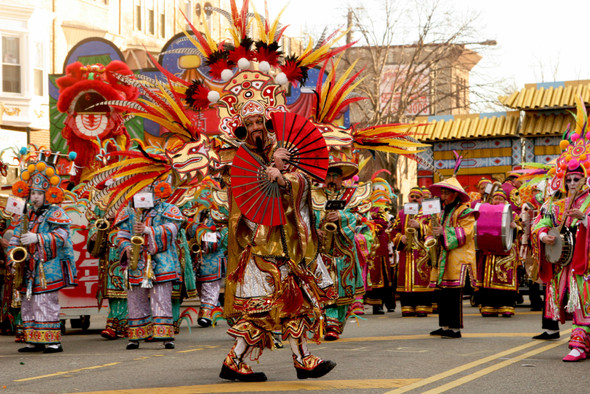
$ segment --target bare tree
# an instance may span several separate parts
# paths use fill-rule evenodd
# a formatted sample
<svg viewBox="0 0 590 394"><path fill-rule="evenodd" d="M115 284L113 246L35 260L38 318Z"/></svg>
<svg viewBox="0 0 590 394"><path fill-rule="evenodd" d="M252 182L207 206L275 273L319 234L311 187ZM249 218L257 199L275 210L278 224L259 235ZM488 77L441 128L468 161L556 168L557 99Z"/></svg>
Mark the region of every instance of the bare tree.
<svg viewBox="0 0 590 394"><path fill-rule="evenodd" d="M478 37L477 29L479 15L473 14L462 15L437 1L419 1L409 2L390 0L375 2L365 0L349 8L348 23L351 30L349 40L358 40L357 44L347 51L344 63L346 67L357 61L356 69L364 68L364 79L357 89L359 94L369 99L356 103L351 110L351 120L363 126L411 121L418 115L449 115L469 113L473 98L481 105L497 102L497 94L503 92L504 82L486 81L477 85L470 83L470 71L495 42ZM375 153L383 168L397 168L397 155Z"/></svg>

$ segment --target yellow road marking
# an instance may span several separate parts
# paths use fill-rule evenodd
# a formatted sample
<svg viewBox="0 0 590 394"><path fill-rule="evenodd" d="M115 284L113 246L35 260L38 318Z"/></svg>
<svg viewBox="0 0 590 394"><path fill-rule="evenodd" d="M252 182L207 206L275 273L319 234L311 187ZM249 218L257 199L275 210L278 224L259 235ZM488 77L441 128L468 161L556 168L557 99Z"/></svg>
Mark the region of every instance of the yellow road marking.
<svg viewBox="0 0 590 394"><path fill-rule="evenodd" d="M522 360L551 349L564 344L569 341L569 337L561 340L523 354L518 356L483 369L461 378L457 379L452 382L443 385L431 390L424 392L428 394L441 393L464 384L471 381L495 371Z"/></svg>
<svg viewBox="0 0 590 394"><path fill-rule="evenodd" d="M388 392L387 394L398 394L403 393L422 387L472 368L511 354L534 346L539 344L539 341L532 341L530 342L483 358L457 367L422 380L399 389ZM568 334L571 330L561 331L561 334Z"/></svg>
<svg viewBox="0 0 590 394"><path fill-rule="evenodd" d="M435 339L440 340L440 336L431 336L427 334L418 334L414 335L383 336L375 337L342 338L330 343L360 342L369 341L388 341L401 340L424 339ZM539 333L535 332L533 333L462 333L462 337L475 338L483 337L487 338L494 337L531 337ZM322 344L326 344L328 342L322 342Z"/></svg>
<svg viewBox="0 0 590 394"><path fill-rule="evenodd" d="M297 391L340 390L349 389L388 389L398 387L402 387L420 380L421 379L359 379L357 380L319 380L267 382L257 383L244 383L238 382L202 385L186 386L179 386L148 389L144 388L138 389L107 391L100 391L100 393L124 393L128 394L143 393L164 393L173 391L176 394L201 393L219 393L242 392L264 392Z"/></svg>
<svg viewBox="0 0 590 394"><path fill-rule="evenodd" d="M516 311L514 316L523 315L540 315L541 313L541 311ZM479 313L464 313L463 316L481 316L481 314ZM495 319L492 317L486 317L486 319ZM500 316L498 317L504 319L510 319L508 318L504 318Z"/></svg>
<svg viewBox="0 0 590 394"><path fill-rule="evenodd" d="M179 353L185 353L197 351L203 350L203 348L198 348L196 349L192 349L188 350L176 351Z"/></svg>
<svg viewBox="0 0 590 394"><path fill-rule="evenodd" d="M39 376L14 380L14 382L22 382L51 377L66 375L72 373L79 372L87 370L92 370L107 367L114 366L120 364L120 362L116 362L112 363L106 364L96 366L86 367L68 371L57 372L52 374L43 375Z"/></svg>

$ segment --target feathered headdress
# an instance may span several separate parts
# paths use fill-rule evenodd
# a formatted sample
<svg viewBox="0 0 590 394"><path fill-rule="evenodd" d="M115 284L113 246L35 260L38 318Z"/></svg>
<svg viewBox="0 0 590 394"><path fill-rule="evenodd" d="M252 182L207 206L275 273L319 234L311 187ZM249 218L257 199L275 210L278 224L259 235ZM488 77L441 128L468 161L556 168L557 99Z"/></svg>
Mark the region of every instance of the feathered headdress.
<svg viewBox="0 0 590 394"><path fill-rule="evenodd" d="M559 147L563 150L557 159L554 167L548 173L554 177L551 183L551 189L565 191L565 176L567 172L580 170L587 179L590 166L590 132L588 129L588 119L585 106L580 98L576 96L576 106L577 110L574 116L576 121L575 130L570 130L569 125L563 136Z"/></svg>
<svg viewBox="0 0 590 394"><path fill-rule="evenodd" d="M254 70L252 61L258 62L257 69L268 74L273 67L278 74L275 79L278 84L285 85L290 82L294 85L306 81L308 70L352 46L355 42L339 47L334 47L335 43L346 35L349 31L341 32L337 31L325 38L315 45L310 39L305 49L300 56L286 54L284 58L278 43L286 27L279 27L278 19L271 24L268 23L268 12L265 8L266 19L261 17L258 13L252 14L248 12L249 0L243 0L241 10L237 7L236 0L230 0L231 13L216 8L212 10L219 12L230 21L230 33L232 37L232 43L216 43L212 38L206 19L202 17L203 33L194 27L185 15L186 21L190 27L192 35L183 30L188 38L195 48L194 54L200 54L206 59L206 63L209 68L209 76L218 81L229 81L235 73L237 67L241 70ZM248 28L253 19L256 24L260 39L255 42L252 38L247 36Z"/></svg>

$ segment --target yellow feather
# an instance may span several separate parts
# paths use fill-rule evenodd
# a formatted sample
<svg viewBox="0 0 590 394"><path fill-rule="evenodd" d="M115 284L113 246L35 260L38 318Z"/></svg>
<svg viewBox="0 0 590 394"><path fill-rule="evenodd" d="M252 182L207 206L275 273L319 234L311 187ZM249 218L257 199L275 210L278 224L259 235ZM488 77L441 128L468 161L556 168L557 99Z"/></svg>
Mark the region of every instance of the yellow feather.
<svg viewBox="0 0 590 394"><path fill-rule="evenodd" d="M158 87L159 85L161 95L163 96L168 103L174 110L175 112L181 120L182 124L186 126L190 124L189 120L183 111L172 97L168 95L164 88L160 82L158 82Z"/></svg>
<svg viewBox="0 0 590 394"><path fill-rule="evenodd" d="M378 147L371 146L369 149L378 151L394 153L398 154L402 154L419 153L425 151L423 150L406 150L398 148L387 146L376 146ZM366 149L366 147L355 143L354 146L357 148Z"/></svg>
<svg viewBox="0 0 590 394"><path fill-rule="evenodd" d="M268 39L267 43L271 43L275 41L275 36L278 26L280 18L284 12L287 8L289 4L286 4L283 8L279 13L272 24L270 31L268 35Z"/></svg>
<svg viewBox="0 0 590 394"><path fill-rule="evenodd" d="M358 169L359 167L359 173L364 167L372 158L373 157L369 156L365 158L359 163Z"/></svg>
<svg viewBox="0 0 590 394"><path fill-rule="evenodd" d="M186 31L182 25L182 23L177 20L176 22L179 27L184 34L195 47L205 58L207 57L207 53L197 40L191 35Z"/></svg>
<svg viewBox="0 0 590 394"><path fill-rule="evenodd" d="M319 58L328 52L335 42L339 41L343 37L348 33L350 29L347 30L332 39L326 43L316 50L308 54L309 53L302 54L300 58L301 60L300 66L304 67L315 62Z"/></svg>
<svg viewBox="0 0 590 394"><path fill-rule="evenodd" d="M585 107L581 99L581 97L577 96L575 98L577 110L576 119L576 134L581 135L583 131L583 127L586 120L586 112Z"/></svg>
<svg viewBox="0 0 590 394"><path fill-rule="evenodd" d="M141 167L137 168L134 168L130 170L123 171L116 174L116 178L122 178L128 176L139 174L148 172L145 170L149 170L149 172L166 170L165 169L166 167L162 165L155 165L151 161L150 164L146 165L145 168Z"/></svg>
<svg viewBox="0 0 590 394"><path fill-rule="evenodd" d="M252 5L253 9L256 22L257 22L258 28L258 33L260 38L263 42L268 43L265 26L261 16L257 11L253 3Z"/></svg>
<svg viewBox="0 0 590 394"><path fill-rule="evenodd" d="M427 147L431 146L429 144L419 143L401 139L379 139L378 142L407 147Z"/></svg>

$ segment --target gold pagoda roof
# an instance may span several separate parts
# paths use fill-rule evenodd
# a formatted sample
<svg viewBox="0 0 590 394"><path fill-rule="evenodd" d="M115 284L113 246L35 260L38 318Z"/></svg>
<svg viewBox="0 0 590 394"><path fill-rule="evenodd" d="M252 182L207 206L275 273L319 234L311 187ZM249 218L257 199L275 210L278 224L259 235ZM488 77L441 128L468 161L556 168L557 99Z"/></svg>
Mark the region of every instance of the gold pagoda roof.
<svg viewBox="0 0 590 394"><path fill-rule="evenodd" d="M590 80L578 80L572 81L544 83L526 84L524 88L515 92L508 96L499 96L500 103L509 108L523 110L537 110L561 108L575 108L575 99L577 96L582 97L583 102L590 103Z"/></svg>
<svg viewBox="0 0 590 394"><path fill-rule="evenodd" d="M518 137L518 133L519 119L520 115L519 111L511 111L507 112L500 112L476 114L458 115L427 116L417 117L414 122L420 124L413 129L416 133L415 138L421 141L432 141L451 140L504 137Z"/></svg>
<svg viewBox="0 0 590 394"><path fill-rule="evenodd" d="M563 134L571 123L573 128L575 124L575 118L568 112L558 113L553 113L545 114L542 112L527 112L524 117L520 130L520 135L524 137L559 135Z"/></svg>

